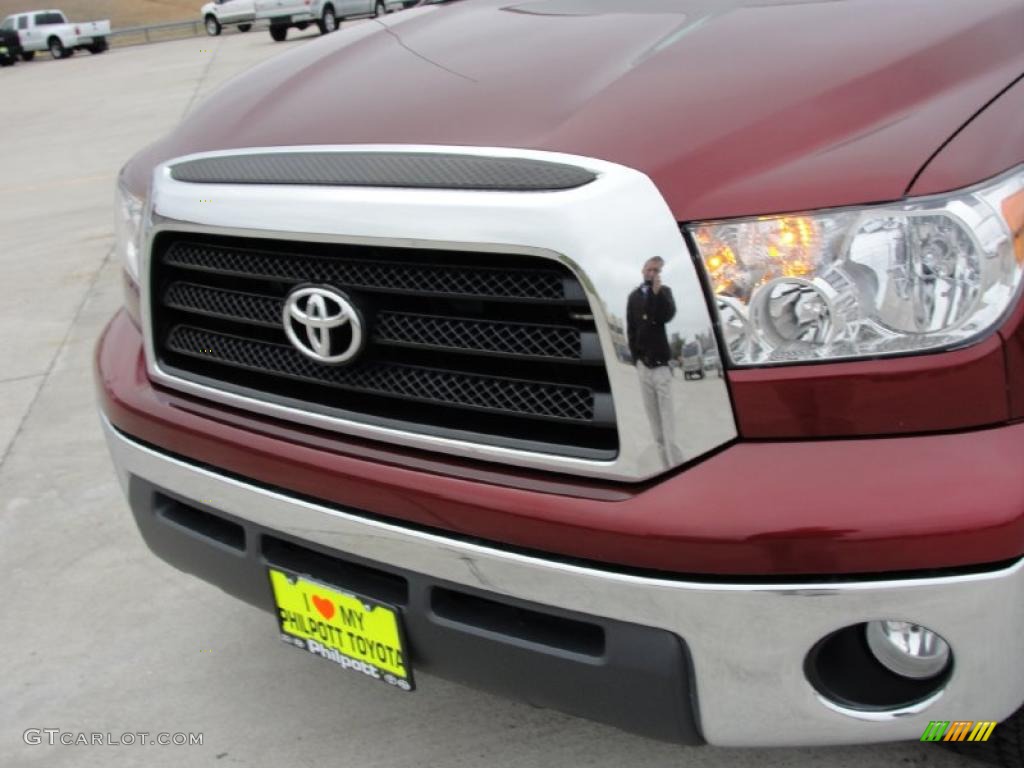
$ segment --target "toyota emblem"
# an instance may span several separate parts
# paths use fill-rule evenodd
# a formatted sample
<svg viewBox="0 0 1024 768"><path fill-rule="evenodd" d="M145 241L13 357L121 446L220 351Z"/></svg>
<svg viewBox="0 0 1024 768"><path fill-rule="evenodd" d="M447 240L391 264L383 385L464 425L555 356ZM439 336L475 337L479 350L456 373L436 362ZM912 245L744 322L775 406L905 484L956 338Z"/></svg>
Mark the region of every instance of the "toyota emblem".
<svg viewBox="0 0 1024 768"><path fill-rule="evenodd" d="M294 347L304 355L320 363L335 364L350 361L362 350L364 340L362 319L357 309L345 295L336 289L325 286L298 288L289 294L284 303L283 322L285 333Z"/></svg>

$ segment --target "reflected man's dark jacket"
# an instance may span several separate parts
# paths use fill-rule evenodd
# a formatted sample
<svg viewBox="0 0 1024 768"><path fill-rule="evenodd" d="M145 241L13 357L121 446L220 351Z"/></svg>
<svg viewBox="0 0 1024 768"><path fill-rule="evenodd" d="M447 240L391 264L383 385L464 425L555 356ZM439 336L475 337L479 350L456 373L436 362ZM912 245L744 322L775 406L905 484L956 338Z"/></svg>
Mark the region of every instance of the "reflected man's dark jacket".
<svg viewBox="0 0 1024 768"><path fill-rule="evenodd" d="M643 361L646 366L651 367L666 365L671 356L665 325L674 317L676 310L671 290L664 285L656 295L650 288L645 293L643 285L632 291L628 298L626 317L629 348L634 361Z"/></svg>

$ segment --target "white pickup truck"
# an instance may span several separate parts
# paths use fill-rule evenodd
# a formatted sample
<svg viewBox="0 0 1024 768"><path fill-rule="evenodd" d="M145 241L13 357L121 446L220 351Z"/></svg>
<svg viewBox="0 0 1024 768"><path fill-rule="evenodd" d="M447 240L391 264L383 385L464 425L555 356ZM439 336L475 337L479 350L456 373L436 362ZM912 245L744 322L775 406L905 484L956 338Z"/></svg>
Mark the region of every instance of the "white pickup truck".
<svg viewBox="0 0 1024 768"><path fill-rule="evenodd" d="M214 0L203 5L201 11L206 31L211 36L216 36L220 34L224 26L236 25L240 31L245 32L250 29L255 18L255 0Z"/></svg>
<svg viewBox="0 0 1024 768"><path fill-rule="evenodd" d="M334 31L342 19L348 18L378 16L404 7L404 0L254 0L255 18L268 20L270 24L270 35L276 41L284 41L289 28L296 27L301 30L314 23L318 25L321 33L326 34Z"/></svg>
<svg viewBox="0 0 1024 768"><path fill-rule="evenodd" d="M47 50L55 60L71 56L77 50L87 50L96 55L108 49L107 36L111 33L109 20L70 23L59 9L25 12L9 16L0 25L0 29L17 31L22 51L22 58L27 61L33 58L36 52Z"/></svg>

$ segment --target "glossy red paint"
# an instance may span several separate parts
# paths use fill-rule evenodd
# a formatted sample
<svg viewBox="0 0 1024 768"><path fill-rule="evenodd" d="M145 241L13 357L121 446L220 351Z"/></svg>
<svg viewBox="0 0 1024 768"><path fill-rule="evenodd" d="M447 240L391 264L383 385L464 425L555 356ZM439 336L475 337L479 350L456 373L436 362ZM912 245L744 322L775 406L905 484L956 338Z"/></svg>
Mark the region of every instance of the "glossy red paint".
<svg viewBox="0 0 1024 768"><path fill-rule="evenodd" d="M743 438L759 439L774 438L855 436L922 433L962 429L1002 423L1009 418L1003 348L997 333L975 346L952 352L866 361L729 371L729 378L739 432Z"/></svg>
<svg viewBox="0 0 1024 768"><path fill-rule="evenodd" d="M998 175L1024 161L1024 77L1006 91L959 132L923 170L908 191L908 195L917 196L936 194L962 188ZM1020 31L1024 36L1024 24Z"/></svg>
<svg viewBox="0 0 1024 768"><path fill-rule="evenodd" d="M515 147L568 152L618 162L645 172L656 182L680 222L899 199L927 158L970 117L1024 71L1024 5L1018 0L973 0L951 7L933 0L847 0L843 2L783 3L760 0L698 0L656 1L477 0L408 11L310 42L235 79L200 106L168 136L137 156L126 171L130 188L144 192L156 163L181 155L228 148L314 144L397 143Z"/></svg>
<svg viewBox="0 0 1024 768"><path fill-rule="evenodd" d="M1015 310L1000 332L1004 340L1010 418L1014 420L1024 419L1024 301L1019 301Z"/></svg>
<svg viewBox="0 0 1024 768"><path fill-rule="evenodd" d="M1007 336L1006 343L1007 376L1009 393L1009 408L1011 418L1015 420L1024 419L1024 324L1018 321L1015 332Z"/></svg>
<svg viewBox="0 0 1024 768"><path fill-rule="evenodd" d="M146 376L139 332L122 311L107 328L96 353L97 382L103 410L118 429L167 451L284 489L386 517L518 547L612 564L692 575L747 576L889 572L985 563L1017 557L1024 551L1024 478L1018 461L1024 450L1024 425L929 437L736 444L684 471L647 486L621 490L615 498L579 492L589 484L571 479L549 487L517 487L456 475L468 468L457 462L454 475L417 466L395 451L388 461L360 456L363 447L339 437L317 443L309 432L220 409L221 419L196 411L189 398L154 388Z"/></svg>

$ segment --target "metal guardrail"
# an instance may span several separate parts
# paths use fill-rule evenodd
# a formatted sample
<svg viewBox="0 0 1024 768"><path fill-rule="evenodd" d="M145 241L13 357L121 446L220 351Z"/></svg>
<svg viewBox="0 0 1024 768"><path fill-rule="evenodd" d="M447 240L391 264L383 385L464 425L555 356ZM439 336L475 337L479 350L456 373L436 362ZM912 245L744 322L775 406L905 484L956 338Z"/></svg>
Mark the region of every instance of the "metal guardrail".
<svg viewBox="0 0 1024 768"><path fill-rule="evenodd" d="M112 30L107 37L112 44L119 44L130 45L130 42L119 40L124 38L141 37L141 43L148 43L194 36L205 35L204 19L198 18L193 20L129 27ZM268 26L266 21L253 22L254 27L263 27ZM228 29L237 25L224 25Z"/></svg>
<svg viewBox="0 0 1024 768"><path fill-rule="evenodd" d="M137 26L114 29L106 36L111 45L126 45L156 42L205 35L205 23L203 17L190 20ZM253 29L268 29L270 25L267 18L248 22ZM224 24L225 31L237 27L235 23ZM134 37L141 37L139 41L128 41ZM403 8L410 7L407 1Z"/></svg>
<svg viewBox="0 0 1024 768"><path fill-rule="evenodd" d="M106 36L111 45L127 45L165 41L205 35L205 22L202 17L190 20L137 26L114 29ZM248 22L253 29L268 29L270 24L268 19L260 19ZM239 24L229 23L224 25L224 31L236 28ZM136 41L130 39L134 37L142 38ZM404 7L410 7L407 3Z"/></svg>

